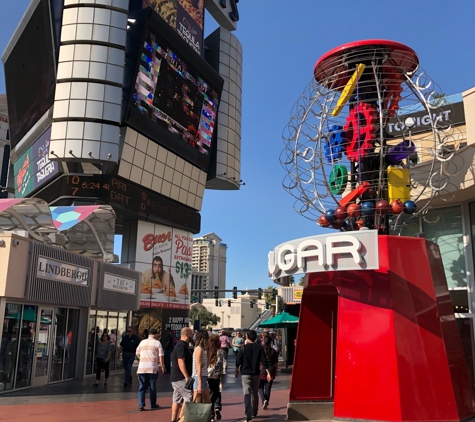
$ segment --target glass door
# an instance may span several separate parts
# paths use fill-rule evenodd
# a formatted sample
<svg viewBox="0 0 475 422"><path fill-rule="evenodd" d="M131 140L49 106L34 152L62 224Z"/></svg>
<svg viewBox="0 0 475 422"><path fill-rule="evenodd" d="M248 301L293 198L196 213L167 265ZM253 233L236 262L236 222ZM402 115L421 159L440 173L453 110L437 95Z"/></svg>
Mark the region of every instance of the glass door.
<svg viewBox="0 0 475 422"><path fill-rule="evenodd" d="M34 386L39 386L48 384L49 373L51 364L52 346L54 342L55 313L53 308L39 308L38 317L36 327L36 338L34 362L34 376L32 384Z"/></svg>
<svg viewBox="0 0 475 422"><path fill-rule="evenodd" d="M51 354L52 358L50 367L49 380L51 382L59 381L63 379L63 366L66 355L69 340L66 329L67 325L67 316L68 308L55 308L55 313L54 340L52 344L52 352Z"/></svg>

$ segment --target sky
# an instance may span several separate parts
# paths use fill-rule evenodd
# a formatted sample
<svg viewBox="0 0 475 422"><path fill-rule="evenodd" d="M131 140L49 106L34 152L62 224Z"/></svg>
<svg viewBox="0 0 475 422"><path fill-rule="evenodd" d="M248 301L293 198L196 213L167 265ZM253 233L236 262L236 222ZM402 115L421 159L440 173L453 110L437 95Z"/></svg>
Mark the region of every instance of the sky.
<svg viewBox="0 0 475 422"><path fill-rule="evenodd" d="M240 289L266 287L273 284L267 275L267 253L276 246L288 240L329 232L293 211L294 200L282 187L285 172L278 159L283 148L282 133L290 118L292 108L311 79L314 64L326 52L342 44L363 39L387 39L404 43L417 52L422 67L447 95L461 92L475 86L475 57L473 23L475 16L475 1L457 0L442 2L427 0L393 2L372 0L326 2L315 0L241 0L238 4L240 19L235 34L242 44L244 59L243 76L241 177L245 185L238 191L206 191L203 202L201 231L197 236L214 232L227 244L227 289L236 286ZM0 51L3 51L30 0L0 0ZM207 14L204 33L209 34L217 26ZM5 92L3 69L0 65L0 94Z"/></svg>

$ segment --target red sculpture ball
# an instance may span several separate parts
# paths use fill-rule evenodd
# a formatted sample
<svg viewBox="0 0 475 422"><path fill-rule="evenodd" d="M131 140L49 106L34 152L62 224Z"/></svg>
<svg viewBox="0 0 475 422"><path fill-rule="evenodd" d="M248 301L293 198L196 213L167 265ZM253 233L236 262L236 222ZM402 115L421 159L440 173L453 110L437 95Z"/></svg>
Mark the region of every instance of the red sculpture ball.
<svg viewBox="0 0 475 422"><path fill-rule="evenodd" d="M331 227L335 229L339 229L343 227L345 224L345 222L343 221L336 221L331 224Z"/></svg>
<svg viewBox="0 0 475 422"><path fill-rule="evenodd" d="M328 227L330 224L326 219L324 215L322 214L318 219L318 224L322 227Z"/></svg>
<svg viewBox="0 0 475 422"><path fill-rule="evenodd" d="M376 204L376 213L379 214L383 215L383 216L390 212L392 208L388 202L389 201L383 200L378 201Z"/></svg>
<svg viewBox="0 0 475 422"><path fill-rule="evenodd" d="M392 212L395 214L400 214L404 209L404 205L402 201L398 199L391 201L390 205L391 207Z"/></svg>
<svg viewBox="0 0 475 422"><path fill-rule="evenodd" d="M335 211L335 214L337 221L344 221L347 217L348 215L346 207L342 206L338 206Z"/></svg>
<svg viewBox="0 0 475 422"><path fill-rule="evenodd" d="M361 214L361 209L359 205L354 203L348 206L347 211L349 217L356 218L360 216Z"/></svg>

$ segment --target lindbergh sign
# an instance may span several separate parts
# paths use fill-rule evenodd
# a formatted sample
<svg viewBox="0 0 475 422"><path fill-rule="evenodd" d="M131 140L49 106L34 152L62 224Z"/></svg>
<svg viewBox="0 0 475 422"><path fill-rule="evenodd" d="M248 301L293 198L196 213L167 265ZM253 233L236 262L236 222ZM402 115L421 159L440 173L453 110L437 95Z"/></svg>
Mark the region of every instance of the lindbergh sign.
<svg viewBox="0 0 475 422"><path fill-rule="evenodd" d="M362 230L350 233L337 233L328 235L312 236L293 240L280 245L268 254L268 274L273 280L298 273L308 273L330 271L379 269L378 236L376 230Z"/></svg>
<svg viewBox="0 0 475 422"><path fill-rule="evenodd" d="M89 269L72 265L63 262L40 256L38 258L36 276L39 278L43 278L83 285L87 285L89 278Z"/></svg>

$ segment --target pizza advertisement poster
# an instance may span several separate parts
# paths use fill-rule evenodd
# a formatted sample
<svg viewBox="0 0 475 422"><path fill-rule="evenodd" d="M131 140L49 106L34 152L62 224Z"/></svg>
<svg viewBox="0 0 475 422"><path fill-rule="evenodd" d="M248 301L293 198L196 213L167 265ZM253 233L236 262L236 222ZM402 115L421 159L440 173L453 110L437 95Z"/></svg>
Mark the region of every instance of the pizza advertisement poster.
<svg viewBox="0 0 475 422"><path fill-rule="evenodd" d="M140 308L190 309L191 268L193 239L191 233L161 225L145 222L138 222L136 257L134 268L142 273L140 288Z"/></svg>

